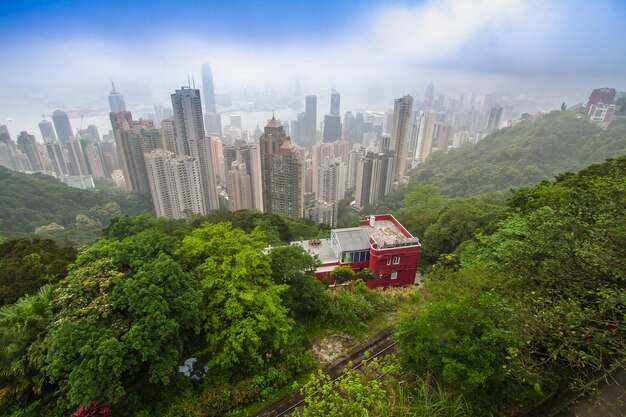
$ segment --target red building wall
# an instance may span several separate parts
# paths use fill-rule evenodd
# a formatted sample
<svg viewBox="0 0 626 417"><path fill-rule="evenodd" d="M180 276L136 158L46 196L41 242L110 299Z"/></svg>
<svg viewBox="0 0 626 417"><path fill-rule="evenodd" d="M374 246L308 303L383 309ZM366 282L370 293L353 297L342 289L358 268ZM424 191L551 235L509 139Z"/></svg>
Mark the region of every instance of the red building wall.
<svg viewBox="0 0 626 417"><path fill-rule="evenodd" d="M370 256L369 268L377 272L378 278L374 281L368 281L367 285L371 288L395 286L408 286L414 284L421 250L421 246L409 246L398 248L376 250L378 249L371 249ZM398 265L393 263L393 257L400 257ZM393 272L397 273L396 278L392 279Z"/></svg>
<svg viewBox="0 0 626 417"><path fill-rule="evenodd" d="M406 246L391 248L378 248L376 244L370 239L372 246L370 249L370 257L369 261L342 264L335 262L322 265L325 271L315 271L315 277L320 280L326 279L331 283L333 283L331 272L326 270L330 267L343 265L349 266L357 273L365 268L369 268L376 272L377 279L368 281L367 284L369 288L387 287L394 286L409 286L414 284L421 251L421 245ZM387 220L392 222L407 239L413 237L391 214L374 216L376 220ZM369 218L360 220L360 226L365 227L369 227ZM398 263L394 264L394 257L399 257ZM395 278L392 277L395 271Z"/></svg>

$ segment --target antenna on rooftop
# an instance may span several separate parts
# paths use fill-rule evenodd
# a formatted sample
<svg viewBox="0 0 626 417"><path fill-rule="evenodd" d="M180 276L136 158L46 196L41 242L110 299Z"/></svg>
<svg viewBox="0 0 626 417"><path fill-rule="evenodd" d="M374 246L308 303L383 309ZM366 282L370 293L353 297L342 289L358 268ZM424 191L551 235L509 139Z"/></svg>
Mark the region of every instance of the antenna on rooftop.
<svg viewBox="0 0 626 417"><path fill-rule="evenodd" d="M195 78L193 74L192 77L192 81L194 90L196 88L195 85Z"/></svg>
<svg viewBox="0 0 626 417"><path fill-rule="evenodd" d="M190 79L189 73L187 77L188 77L188 87L191 88L191 84Z"/></svg>

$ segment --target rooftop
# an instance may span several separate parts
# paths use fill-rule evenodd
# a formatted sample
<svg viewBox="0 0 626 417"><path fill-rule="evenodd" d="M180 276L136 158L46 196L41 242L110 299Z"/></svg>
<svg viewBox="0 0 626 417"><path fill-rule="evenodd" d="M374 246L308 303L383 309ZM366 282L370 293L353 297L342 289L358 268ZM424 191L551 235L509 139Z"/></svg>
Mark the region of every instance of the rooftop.
<svg viewBox="0 0 626 417"><path fill-rule="evenodd" d="M363 228L359 227L354 228L335 229L330 232L335 234L342 252L369 250L371 245L368 235Z"/></svg>
<svg viewBox="0 0 626 417"><path fill-rule="evenodd" d="M367 234L378 246L380 248L385 248L405 246L419 245L419 238L413 237L410 233L402 231L392 220L375 218L374 226L370 226L369 224L360 226Z"/></svg>
<svg viewBox="0 0 626 417"><path fill-rule="evenodd" d="M323 264L331 262L338 261L338 259L335 254L331 247L329 239L313 239L306 241L298 241L290 243L293 245L300 245L306 250L315 255L317 255Z"/></svg>

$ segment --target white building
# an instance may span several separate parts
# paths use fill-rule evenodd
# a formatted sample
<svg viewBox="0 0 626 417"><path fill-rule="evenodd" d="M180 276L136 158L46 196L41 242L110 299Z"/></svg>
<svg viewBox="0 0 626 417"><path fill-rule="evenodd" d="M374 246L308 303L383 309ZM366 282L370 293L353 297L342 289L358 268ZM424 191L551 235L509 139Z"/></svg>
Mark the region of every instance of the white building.
<svg viewBox="0 0 626 417"><path fill-rule="evenodd" d="M158 217L179 218L184 218L186 210L193 213L207 213L202 187L198 162L194 158L184 155L177 156L171 152L159 149L144 155L150 190L155 211Z"/></svg>

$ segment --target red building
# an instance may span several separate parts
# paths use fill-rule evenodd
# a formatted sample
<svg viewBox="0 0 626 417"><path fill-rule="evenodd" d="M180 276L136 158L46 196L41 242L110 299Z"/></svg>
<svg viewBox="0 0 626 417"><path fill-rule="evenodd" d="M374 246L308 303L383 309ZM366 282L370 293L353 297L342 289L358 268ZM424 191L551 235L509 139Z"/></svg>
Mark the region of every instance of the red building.
<svg viewBox="0 0 626 417"><path fill-rule="evenodd" d="M614 99L616 95L616 91L614 88L610 88L604 87L605 88L594 89L591 94L588 100L586 107L589 107L593 105L597 105L599 103L603 103L607 105L613 104Z"/></svg>
<svg viewBox="0 0 626 417"><path fill-rule="evenodd" d="M361 220L359 226L354 228L332 229L330 239L317 239L291 243L300 245L313 254L318 256L322 263L320 267L315 271L315 275L319 280L326 279L332 283L331 272L338 266L350 266L356 273L367 267L375 272L377 279L368 281L367 285L371 288L395 286L408 286L414 284L421 250L421 246L418 238L414 237L390 214L365 217Z"/></svg>

